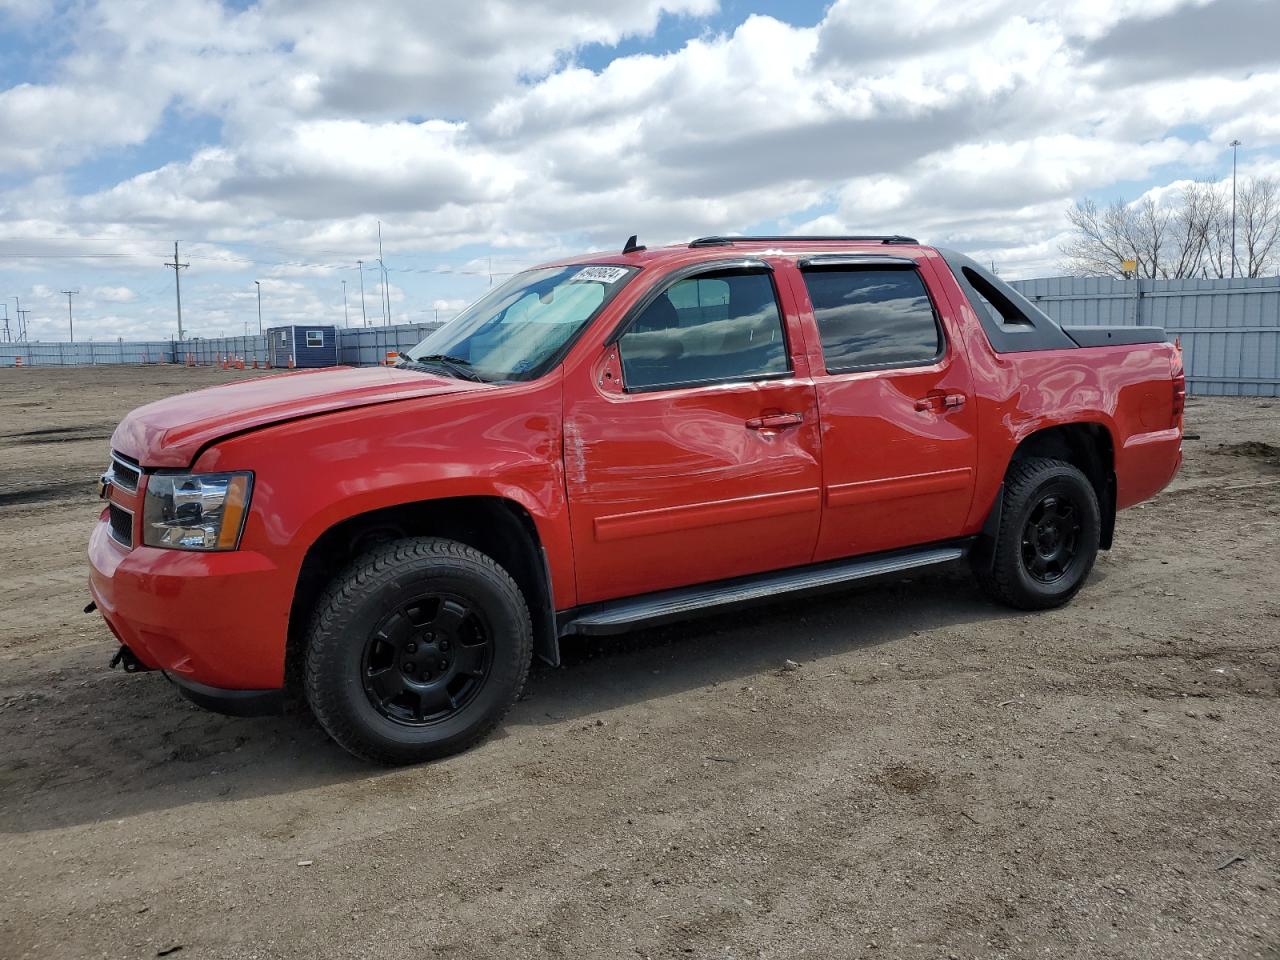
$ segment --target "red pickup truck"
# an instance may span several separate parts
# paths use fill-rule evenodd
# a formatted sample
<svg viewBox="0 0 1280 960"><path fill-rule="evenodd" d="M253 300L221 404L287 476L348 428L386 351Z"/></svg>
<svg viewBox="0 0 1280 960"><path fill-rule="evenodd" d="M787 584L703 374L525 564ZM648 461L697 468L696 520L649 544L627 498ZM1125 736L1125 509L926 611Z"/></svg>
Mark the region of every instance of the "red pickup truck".
<svg viewBox="0 0 1280 960"><path fill-rule="evenodd" d="M559 261L518 274L404 355L399 367L294 372L200 390L138 408L119 425L100 492L107 502L89 544L92 598L121 645L115 657L131 670L160 669L196 703L240 715L272 710L296 692L342 747L377 762L409 763L465 749L495 727L520 693L533 655L557 665L561 636L611 633L729 605L966 560L989 595L1023 610L1059 606L1081 589L1099 551L1110 546L1116 511L1155 495L1180 465L1184 385L1180 351L1157 328L1062 327L980 265L961 255L892 237L713 237L648 251L630 239L622 253Z"/></svg>

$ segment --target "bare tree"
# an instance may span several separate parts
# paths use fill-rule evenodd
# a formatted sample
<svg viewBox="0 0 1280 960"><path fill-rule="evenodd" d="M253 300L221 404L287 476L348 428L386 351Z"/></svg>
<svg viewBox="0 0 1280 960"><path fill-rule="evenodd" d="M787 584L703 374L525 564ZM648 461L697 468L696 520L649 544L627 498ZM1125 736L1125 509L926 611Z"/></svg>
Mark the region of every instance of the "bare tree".
<svg viewBox="0 0 1280 960"><path fill-rule="evenodd" d="M1176 278L1194 276L1201 271L1210 251L1211 227L1222 205L1222 193L1210 182L1193 182L1184 189L1172 216L1173 244L1161 275Z"/></svg>
<svg viewBox="0 0 1280 960"><path fill-rule="evenodd" d="M1204 186L1207 199L1202 222L1206 240L1204 252L1198 275L1204 277L1225 278L1231 275L1231 244L1232 236L1229 192L1207 182Z"/></svg>
<svg viewBox="0 0 1280 960"><path fill-rule="evenodd" d="M1086 198L1067 212L1075 235L1061 248L1071 273L1089 276L1108 276L1122 279L1125 275L1122 265L1123 261L1133 259L1128 222L1131 216L1127 207L1120 200L1101 209L1092 198Z"/></svg>
<svg viewBox="0 0 1280 960"><path fill-rule="evenodd" d="M1266 177L1249 180L1238 200L1238 222L1240 227L1242 249L1237 253L1239 266L1247 277L1259 277L1275 270L1280 264L1280 186L1275 178Z"/></svg>
<svg viewBox="0 0 1280 960"><path fill-rule="evenodd" d="M1123 278L1128 275L1122 264L1130 259L1136 263L1135 274L1140 277L1159 277L1164 275L1167 248L1170 244L1172 214L1148 197L1132 205L1119 200L1102 209L1092 200L1086 199L1067 212L1076 235L1062 248L1072 273Z"/></svg>
<svg viewBox="0 0 1280 960"><path fill-rule="evenodd" d="M1224 277L1231 274L1231 215L1228 195L1221 185L1203 181L1189 184L1173 202L1158 203L1150 195L1132 204L1118 200L1103 208L1088 197L1067 211L1073 235L1062 247L1068 271L1078 275L1151 278ZM1273 178L1257 178L1245 182L1237 201L1238 236L1237 259L1242 274L1255 278L1280 268L1280 184ZM1131 273L1124 270L1124 261L1133 261L1136 267Z"/></svg>

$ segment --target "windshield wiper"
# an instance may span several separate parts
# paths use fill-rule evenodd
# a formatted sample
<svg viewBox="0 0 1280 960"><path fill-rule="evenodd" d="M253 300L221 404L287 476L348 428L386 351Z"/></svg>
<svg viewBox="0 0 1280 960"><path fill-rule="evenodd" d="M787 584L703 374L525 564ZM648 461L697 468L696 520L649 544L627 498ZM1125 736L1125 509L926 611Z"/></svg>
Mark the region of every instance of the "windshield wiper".
<svg viewBox="0 0 1280 960"><path fill-rule="evenodd" d="M443 367L456 378L483 383L487 382L482 376L469 369L471 362L465 359L443 354L434 354L414 359L403 353L398 354L411 364L433 364Z"/></svg>

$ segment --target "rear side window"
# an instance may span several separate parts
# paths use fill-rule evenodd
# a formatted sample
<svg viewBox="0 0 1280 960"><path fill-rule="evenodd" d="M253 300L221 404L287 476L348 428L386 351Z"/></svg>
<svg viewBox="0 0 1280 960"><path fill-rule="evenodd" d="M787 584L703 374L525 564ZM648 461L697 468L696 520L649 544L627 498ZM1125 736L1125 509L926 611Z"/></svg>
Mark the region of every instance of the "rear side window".
<svg viewBox="0 0 1280 960"><path fill-rule="evenodd" d="M629 390L665 388L784 375L791 371L773 281L768 273L719 273L681 280L668 287L637 316L619 341L624 381Z"/></svg>
<svg viewBox="0 0 1280 960"><path fill-rule="evenodd" d="M806 269L803 274L813 307L827 370L833 372L875 366L904 366L932 362L942 353L942 334L930 299L920 276L915 269L872 269L831 267Z"/></svg>

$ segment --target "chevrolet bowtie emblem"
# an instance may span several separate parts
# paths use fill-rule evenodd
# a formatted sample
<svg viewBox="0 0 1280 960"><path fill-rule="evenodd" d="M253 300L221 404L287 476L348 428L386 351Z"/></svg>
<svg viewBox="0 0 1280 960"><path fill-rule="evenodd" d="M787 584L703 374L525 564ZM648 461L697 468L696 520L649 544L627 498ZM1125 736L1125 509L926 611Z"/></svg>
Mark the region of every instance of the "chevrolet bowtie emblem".
<svg viewBox="0 0 1280 960"><path fill-rule="evenodd" d="M104 474L98 478L98 495L100 499L108 499L111 483L109 476Z"/></svg>

